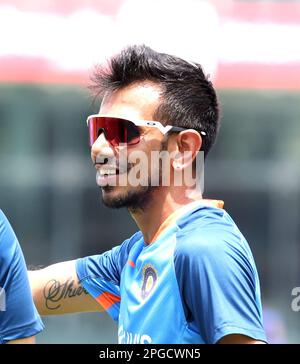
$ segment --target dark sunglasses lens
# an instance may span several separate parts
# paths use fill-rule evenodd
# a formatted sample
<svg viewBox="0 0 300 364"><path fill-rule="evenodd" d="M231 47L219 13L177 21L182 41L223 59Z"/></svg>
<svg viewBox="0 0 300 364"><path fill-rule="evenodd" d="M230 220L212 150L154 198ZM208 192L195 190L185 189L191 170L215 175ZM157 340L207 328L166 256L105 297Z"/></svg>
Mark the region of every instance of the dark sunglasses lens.
<svg viewBox="0 0 300 364"><path fill-rule="evenodd" d="M95 142L103 130L107 140L111 145L116 146L122 143L125 144L132 145L138 143L140 139L140 135L138 127L131 122L125 119L118 118L102 117L93 117L89 119L88 128L89 126L90 147Z"/></svg>
<svg viewBox="0 0 300 364"><path fill-rule="evenodd" d="M138 143L140 139L140 134L139 130L137 126L131 122L125 119L120 119L114 118L116 119L111 119L109 122L109 127L107 128L107 132L112 135L107 135L110 140L112 145L117 145L121 143L126 143L124 144L132 145Z"/></svg>
<svg viewBox="0 0 300 364"><path fill-rule="evenodd" d="M99 118L95 117L90 117L88 121L89 137L89 141L90 147L92 146L97 139L100 134L100 130L98 121L97 119Z"/></svg>

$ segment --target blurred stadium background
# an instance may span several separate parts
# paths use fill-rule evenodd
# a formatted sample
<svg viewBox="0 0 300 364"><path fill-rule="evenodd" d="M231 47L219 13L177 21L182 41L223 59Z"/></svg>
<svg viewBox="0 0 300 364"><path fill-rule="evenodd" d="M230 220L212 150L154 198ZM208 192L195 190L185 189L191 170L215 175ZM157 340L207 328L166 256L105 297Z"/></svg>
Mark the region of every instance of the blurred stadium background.
<svg viewBox="0 0 300 364"><path fill-rule="evenodd" d="M207 162L205 180L205 197L224 199L226 208L236 221L251 245L260 274L266 327L271 343L300 343L300 313L291 310L292 288L300 285L300 163L300 1L184 0L0 0L0 207L10 219L22 245L28 265L44 265L102 252L119 243L135 231L136 227L126 211L112 211L102 206L99 192L95 182L95 173L90 161L85 119L88 114L96 112L98 106L93 104L87 88L89 74L95 64L101 62L126 45L132 43L145 43L158 50L169 52L202 64L213 80L218 90L223 111L223 122L218 141ZM38 343L114 343L117 339L116 326L105 313L45 318L46 329L38 338Z"/></svg>

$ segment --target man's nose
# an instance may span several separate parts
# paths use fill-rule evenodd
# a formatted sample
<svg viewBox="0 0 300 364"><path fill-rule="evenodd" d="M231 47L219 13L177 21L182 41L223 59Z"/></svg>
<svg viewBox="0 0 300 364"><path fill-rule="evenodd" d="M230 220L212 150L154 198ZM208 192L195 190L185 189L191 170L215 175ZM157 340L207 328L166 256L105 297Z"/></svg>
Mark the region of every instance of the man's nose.
<svg viewBox="0 0 300 364"><path fill-rule="evenodd" d="M95 163L99 160L100 164L104 157L105 158L112 157L114 156L114 151L112 147L106 139L104 133L102 132L91 147L91 156L93 163Z"/></svg>

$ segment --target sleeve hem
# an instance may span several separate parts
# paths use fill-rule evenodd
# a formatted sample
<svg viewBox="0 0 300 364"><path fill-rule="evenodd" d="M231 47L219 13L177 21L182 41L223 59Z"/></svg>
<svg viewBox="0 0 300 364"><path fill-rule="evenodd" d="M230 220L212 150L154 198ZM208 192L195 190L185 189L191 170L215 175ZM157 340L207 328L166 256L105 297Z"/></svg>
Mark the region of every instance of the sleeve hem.
<svg viewBox="0 0 300 364"><path fill-rule="evenodd" d="M215 330L215 334L213 339L213 343L216 343L225 336L232 334L239 334L247 336L252 338L256 340L260 340L266 342L267 344L267 339L264 330L260 329L256 329L244 328L238 326L230 325L223 325Z"/></svg>
<svg viewBox="0 0 300 364"><path fill-rule="evenodd" d="M86 267L84 263L84 259L80 258L75 261L75 265L77 277L80 283L81 283L88 278L88 276L86 272Z"/></svg>
<svg viewBox="0 0 300 364"><path fill-rule="evenodd" d="M38 334L44 329L44 325L40 323L38 327L32 327L32 325L28 325L23 327L13 329L6 332L1 333L0 338L0 343L5 343L9 341L21 339L37 335Z"/></svg>

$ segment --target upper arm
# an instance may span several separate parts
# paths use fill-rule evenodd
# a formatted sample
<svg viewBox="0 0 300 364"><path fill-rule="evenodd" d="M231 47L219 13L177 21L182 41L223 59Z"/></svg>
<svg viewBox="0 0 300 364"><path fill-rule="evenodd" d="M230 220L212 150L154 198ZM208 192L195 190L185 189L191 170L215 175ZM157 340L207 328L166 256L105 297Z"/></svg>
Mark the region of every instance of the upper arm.
<svg viewBox="0 0 300 364"><path fill-rule="evenodd" d="M102 311L101 307L86 291L79 282L76 271L75 260L71 261L67 261L51 265L43 269L35 271L29 271L29 276L32 293L37 308L41 315L55 315L80 312L87 312Z"/></svg>
<svg viewBox="0 0 300 364"><path fill-rule="evenodd" d="M32 291L35 303L40 313L44 315L100 311L104 309L116 320L118 316L120 297L120 278L122 269L127 260L128 252L131 246L129 238L118 246L102 254L87 257L55 264L41 270L29 272Z"/></svg>
<svg viewBox="0 0 300 364"><path fill-rule="evenodd" d="M194 322L205 342L210 343L215 343L228 336L226 340L232 339L231 335L247 336L256 340L265 340L265 335L262 324L262 320L259 285L258 278L254 262L245 242L240 237L222 230L212 230L204 233L201 237L194 238L184 242L177 252L177 275L181 292L186 308L186 313L189 319Z"/></svg>
<svg viewBox="0 0 300 364"><path fill-rule="evenodd" d="M31 294L25 262L21 248L11 226L1 211L0 212L0 302L0 342L6 342L23 338L27 338L35 335L43 329L43 325L34 305Z"/></svg>

